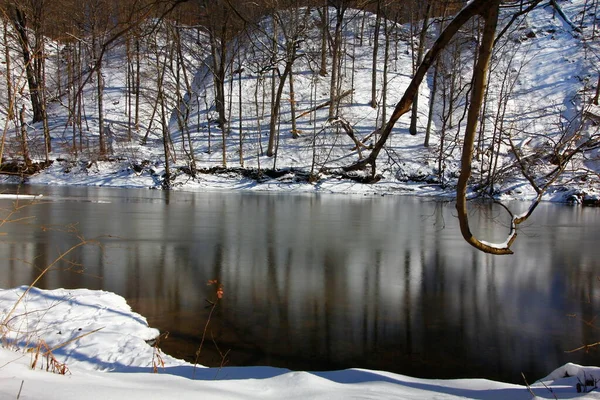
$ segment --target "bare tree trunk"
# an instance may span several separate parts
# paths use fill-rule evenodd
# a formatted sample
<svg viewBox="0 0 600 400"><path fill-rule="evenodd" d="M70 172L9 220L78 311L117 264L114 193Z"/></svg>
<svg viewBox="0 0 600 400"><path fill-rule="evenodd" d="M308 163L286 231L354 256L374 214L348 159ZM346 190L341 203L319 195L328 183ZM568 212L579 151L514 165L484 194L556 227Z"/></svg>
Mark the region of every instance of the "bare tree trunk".
<svg viewBox="0 0 600 400"><path fill-rule="evenodd" d="M136 131L139 131L140 125L140 83L141 78L140 47L140 39L136 34L135 41L135 61L136 65L135 82L135 114L134 123Z"/></svg>
<svg viewBox="0 0 600 400"><path fill-rule="evenodd" d="M240 165L243 169L244 165L244 155L243 138L244 134L243 129L243 115L242 82L242 78L243 68L241 58L240 50L238 47L238 73L239 71L238 80L238 114L239 126L238 130L239 142L239 155Z"/></svg>
<svg viewBox="0 0 600 400"><path fill-rule="evenodd" d="M268 146L267 151L267 156L272 157L274 154L274 140L279 131L278 126L279 115L281 100L287 77L290 75L296 56L296 44L297 36L288 37L286 39L286 50L285 65L283 73L280 75L277 90L274 96L272 103ZM276 55L276 33L274 33L273 51L274 58ZM275 25L274 27L274 32L276 32Z"/></svg>
<svg viewBox="0 0 600 400"><path fill-rule="evenodd" d="M48 162L49 160L49 155L52 151L51 138L46 107L46 98L45 87L42 91L42 106L43 122L43 126L45 150L45 161ZM43 82L42 87L46 86ZM45 77L45 71L44 74Z"/></svg>
<svg viewBox="0 0 600 400"><path fill-rule="evenodd" d="M97 77L97 102L98 112L99 146L100 156L105 156L106 154L105 132L104 121L104 106L103 97L104 83L104 79L102 75L101 63L99 63L96 71Z"/></svg>
<svg viewBox="0 0 600 400"><path fill-rule="evenodd" d="M36 35L36 48L38 49L36 52L38 60L38 78L41 101L41 107L44 139L45 161L49 162L49 155L52 151L51 138L46 109L46 86L45 82L46 72L46 61L44 39L43 35Z"/></svg>
<svg viewBox="0 0 600 400"><path fill-rule="evenodd" d="M165 160L165 170L163 182L162 184L164 189L170 189L171 185L170 160L169 162L169 137L170 135L166 115L165 102L163 89L162 86L159 90L159 94L161 110L161 121L163 141L163 149Z"/></svg>
<svg viewBox="0 0 600 400"><path fill-rule="evenodd" d="M294 89L294 80L293 67L289 73L289 79L290 101L291 122L292 124L292 137L295 139L299 137L299 134L297 129L296 118L296 105Z"/></svg>
<svg viewBox="0 0 600 400"><path fill-rule="evenodd" d="M373 109L377 107L377 80L378 58L379 43L380 21L381 4L381 0L377 0L376 16L375 22L374 39L373 46L372 63L371 86L371 100L370 105Z"/></svg>
<svg viewBox="0 0 600 400"><path fill-rule="evenodd" d="M3 21L3 41L5 57L6 72L5 77L6 77L7 97L7 115L6 117L7 121L12 120L15 115L15 102L13 88L12 68L11 61L10 48L8 38L8 23L5 18Z"/></svg>
<svg viewBox="0 0 600 400"><path fill-rule="evenodd" d="M19 116L20 121L21 139L21 144L23 156L24 161L27 168L28 168L32 165L32 161L31 161L28 143L27 130L27 126L25 116L25 106L23 105L20 111Z"/></svg>
<svg viewBox="0 0 600 400"><path fill-rule="evenodd" d="M56 72L57 92L58 96L60 97L64 96L62 78L63 80L62 73L62 68L60 68L61 60L61 58L60 45L56 45L56 49L55 51L56 57L55 62L59 67L56 68Z"/></svg>
<svg viewBox="0 0 600 400"><path fill-rule="evenodd" d="M171 189L170 155L169 147L170 139L170 134L166 114L164 86L164 78L167 67L167 61L170 55L166 54L162 63L161 63L159 54L157 51L157 64L159 76L157 84L158 93L157 100L160 104L160 114L164 159L165 171L162 186L165 189Z"/></svg>
<svg viewBox="0 0 600 400"><path fill-rule="evenodd" d="M84 114L85 114L84 99L82 91L78 90L73 90L75 96L75 100L77 104L76 120L79 133L79 149L81 153L83 150L83 121L85 121L87 127L87 118L83 118ZM77 54L76 61L77 75L76 73L77 88L82 87L83 63L82 59L83 54L82 44L80 40L77 45L77 49L76 54Z"/></svg>
<svg viewBox="0 0 600 400"><path fill-rule="evenodd" d="M419 44L417 54L417 67L422 61L423 54L427 35L427 31L432 7L431 2L428 2L426 7L425 16L423 20L423 24L422 29L420 33L419 40ZM411 135L417 135L418 104L418 90L413 100L412 110L411 117L411 121L409 131Z"/></svg>
<svg viewBox="0 0 600 400"><path fill-rule="evenodd" d="M19 36L19 40L23 58L26 76L28 83L33 113L33 123L43 121L42 101L40 96L39 83L36 77L34 66L34 61L31 52L31 48L27 32L27 18L24 12L16 6L13 11L14 11L13 23Z"/></svg>
<svg viewBox="0 0 600 400"><path fill-rule="evenodd" d="M185 86L186 93L192 94L191 85L188 76L187 68L183 54L182 41L179 27L174 27L173 31L175 39L176 55L176 82L177 104L176 112L177 112L178 123L180 130L183 150L188 159L191 171L196 171L195 154L189 126L190 100L185 101L181 93L181 75L183 75L183 82ZM186 149L186 140L189 149Z"/></svg>
<svg viewBox="0 0 600 400"><path fill-rule="evenodd" d="M328 7L326 4L323 8L321 15L321 20L322 24L321 29L321 59L319 73L320 76L327 76L327 46L329 30L329 16Z"/></svg>
<svg viewBox="0 0 600 400"><path fill-rule="evenodd" d="M75 100L76 89L74 73L74 59L75 53L74 45L69 43L66 48L67 81L67 93L69 113L69 121L70 121L72 130L71 147L72 152L77 156L76 129L76 98Z"/></svg>
<svg viewBox="0 0 600 400"><path fill-rule="evenodd" d="M474 237L470 230L467 211L467 189L468 181L471 175L471 164L473 156L473 149L477 127L477 122L479 117L486 85L488 72L495 36L498 18L500 0L488 0L487 8L483 15L485 22L483 35L479 49L478 60L473 75L473 84L471 94L471 99L468 113L461 159L461 171L457 186L457 200L456 207L462 235L469 244L482 251L493 254L511 254L510 245L516 236L516 232L512 232L512 239L503 247L497 247L480 241Z"/></svg>
<svg viewBox="0 0 600 400"><path fill-rule="evenodd" d="M218 123L220 128L224 131L223 135L227 134L227 122L225 106L225 77L227 48L227 44L224 42L225 38L222 38L220 43L213 28L209 28L209 34L212 62L212 68L215 91L215 107L218 114ZM223 25L223 30L226 30L226 21Z"/></svg>
<svg viewBox="0 0 600 400"><path fill-rule="evenodd" d="M133 110L133 97L134 89L133 85L134 79L134 69L132 56L131 41L131 35L127 35L126 42L126 63L127 67L126 80L126 102L127 124L127 133L128 141L132 141Z"/></svg>
<svg viewBox="0 0 600 400"><path fill-rule="evenodd" d="M99 149L100 157L106 156L105 130L104 123L104 100L103 96L104 86L104 80L102 72L102 60L96 58L98 57L97 44L98 46L96 32L92 32L92 56L94 60L97 84L97 99L98 119Z"/></svg>
<svg viewBox="0 0 600 400"><path fill-rule="evenodd" d="M436 62L434 67L432 87L430 93L429 105L428 118L426 130L425 134L424 147L429 147L430 138L430 134L433 120L435 103L437 88L439 62Z"/></svg>
<svg viewBox="0 0 600 400"><path fill-rule="evenodd" d="M333 118L337 113L339 101L338 100L338 89L340 77L339 76L339 68L341 60L341 44L342 40L341 29L346 8L343 4L336 8L336 24L333 42L332 57L332 69L330 85L330 95L329 118Z"/></svg>
<svg viewBox="0 0 600 400"><path fill-rule="evenodd" d="M597 29L597 24L598 18L594 18L593 20L592 29L591 28L592 32L591 41L593 42L595 39L595 37ZM594 9L593 15L598 15L598 7L600 3L600 1L599 0L595 0Z"/></svg>
<svg viewBox="0 0 600 400"><path fill-rule="evenodd" d="M262 145L262 129L261 122L264 115L264 102L259 102L259 98L258 94L259 90L259 87L263 86L264 76L259 75L256 81L254 95L254 101L256 109L257 135L256 133L257 141L256 150L257 161L259 172L260 170L260 158L263 154Z"/></svg>
<svg viewBox="0 0 600 400"><path fill-rule="evenodd" d="M312 122L313 127L312 142L312 156L311 163L310 178L315 177L316 158L317 160L316 147L317 130L316 125L316 113L314 113ZM311 105L316 103L317 94L318 86L318 77L315 75L312 80L311 91L310 95L311 97Z"/></svg>
<svg viewBox="0 0 600 400"><path fill-rule="evenodd" d="M600 73L599 73L597 86L596 88L596 92L593 100L593 104L598 105L599 105L600 89Z"/></svg>
<svg viewBox="0 0 600 400"><path fill-rule="evenodd" d="M387 119L387 103L388 81L388 73L389 51L391 38L390 35L390 30L388 26L388 22L387 18L383 21L384 27L384 33L385 37L384 56L383 79L382 96L381 119L382 119L381 126L384 126Z"/></svg>

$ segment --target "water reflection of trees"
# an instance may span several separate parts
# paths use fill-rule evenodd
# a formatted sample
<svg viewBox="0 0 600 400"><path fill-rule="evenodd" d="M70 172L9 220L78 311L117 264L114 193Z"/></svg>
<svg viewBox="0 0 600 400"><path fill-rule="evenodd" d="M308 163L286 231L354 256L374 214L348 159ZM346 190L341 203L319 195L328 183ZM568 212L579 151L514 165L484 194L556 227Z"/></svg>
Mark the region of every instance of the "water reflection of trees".
<svg viewBox="0 0 600 400"><path fill-rule="evenodd" d="M305 369L340 368L355 366L392 370L419 376L447 377L461 375L494 377L518 381L522 370L534 379L566 361L597 363L582 355L565 355L562 351L598 339L587 323L598 309L598 251L592 242L599 232L599 213L591 211L586 218L557 206L541 206L534 224L526 227L516 255L498 258L473 251L458 237L452 205L402 198L331 196L223 195L171 195L169 202L119 203L108 205L50 203L33 212L47 224L61 225L75 221L87 237L107 234L116 236L105 241L104 253L96 249L79 251L72 260L86 266L83 274L50 274L44 283L48 286L104 288L122 294L158 328L172 332L165 349L176 355L192 358L207 317L208 279L217 279L225 285L225 297L211 325L212 335L222 348L231 349L231 363L281 365ZM55 250L68 245L68 235L28 235L26 227L19 227L14 241L2 243L3 259L9 260L2 285L15 286L30 281L35 269L16 260L34 260L38 266L48 262ZM470 217L480 232L493 234L503 222L488 218L495 212L491 206ZM205 363L220 362L207 345ZM568 319L565 314L576 314L579 319Z"/></svg>

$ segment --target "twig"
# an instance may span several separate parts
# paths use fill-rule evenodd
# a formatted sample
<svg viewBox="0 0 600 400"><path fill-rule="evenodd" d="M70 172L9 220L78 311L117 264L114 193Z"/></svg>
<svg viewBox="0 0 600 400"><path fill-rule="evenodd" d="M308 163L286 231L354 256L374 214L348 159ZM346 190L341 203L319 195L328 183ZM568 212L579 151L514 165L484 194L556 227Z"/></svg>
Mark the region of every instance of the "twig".
<svg viewBox="0 0 600 400"><path fill-rule="evenodd" d="M221 361L216 373L213 379L217 379L219 373L228 362L226 359L231 349L229 349L223 354L218 345L216 341L212 332L211 330L211 337L212 341L221 357Z"/></svg>
<svg viewBox="0 0 600 400"><path fill-rule="evenodd" d="M204 328L200 344L198 349L196 352L196 356L194 364L193 374L193 378L195 378L196 367L202 350L203 344L205 340L207 330L211 320L212 315L216 307L217 303L216 301L215 301L212 306Z"/></svg>
<svg viewBox="0 0 600 400"><path fill-rule="evenodd" d="M557 400L559 399L557 397L553 390L549 387L542 381L541 380L541 384L551 393L552 393L553 397Z"/></svg>
<svg viewBox="0 0 600 400"><path fill-rule="evenodd" d="M21 356L13 360L11 360L0 366L0 370L1 369L14 362L24 357L26 355L21 355Z"/></svg>
<svg viewBox="0 0 600 400"><path fill-rule="evenodd" d="M20 396L23 386L24 382L24 380L22 380L18 393L16 399L17 397L17 400L21 397Z"/></svg>
<svg viewBox="0 0 600 400"><path fill-rule="evenodd" d="M594 342L596 343L588 344L587 344L571 350L566 350L565 353L571 353L579 351L584 349L587 351L589 348L594 347L600 345L600 342Z"/></svg>
<svg viewBox="0 0 600 400"><path fill-rule="evenodd" d="M521 376L523 377L525 384L527 388L527 389L531 395L535 398L536 396L534 392L532 390L526 379L526 378L523 372L521 372Z"/></svg>

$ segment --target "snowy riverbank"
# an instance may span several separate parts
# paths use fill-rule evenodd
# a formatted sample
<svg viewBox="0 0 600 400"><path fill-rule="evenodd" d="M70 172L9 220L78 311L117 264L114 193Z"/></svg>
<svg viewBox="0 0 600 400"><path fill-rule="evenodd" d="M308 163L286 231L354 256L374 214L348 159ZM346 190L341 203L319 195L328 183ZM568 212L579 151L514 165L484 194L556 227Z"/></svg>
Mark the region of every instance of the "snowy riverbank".
<svg viewBox="0 0 600 400"><path fill-rule="evenodd" d="M454 186L443 187L439 184L391 179L383 179L376 183L367 184L334 176L322 175L317 183L309 183L292 171L280 174L276 177L271 177L266 174L259 178L245 176L240 170L232 169L205 173L198 172L194 178L182 172L176 175L172 189L192 192L205 191L243 191L332 194L385 195L404 195L451 198L455 196ZM83 162L73 167L72 163L56 162L46 170L25 180L26 184L56 186L85 186L160 189L164 171L160 164L137 173L129 161L119 162L100 161L90 164ZM597 203L600 193L595 187L568 189L560 186L546 192L543 197L543 201L579 204L586 202ZM499 198L504 201L518 200L527 201L536 198L536 191L524 181L514 183L503 191ZM3 182L17 184L23 182L17 177L5 177Z"/></svg>
<svg viewBox="0 0 600 400"><path fill-rule="evenodd" d="M144 317L134 313L123 298L113 293L81 289L31 290L11 314L11 309L27 287L0 290L0 318L5 321L0 359L0 398L37 399L115 399L119 398L138 399L190 398L223 399L346 399L351 398L374 399L447 399L462 398L485 399L532 399L532 393L538 398L600 398L599 392L577 395L577 383L600 380L600 369L569 364L558 369L539 382L531 385L531 391L525 386L480 379L436 380L419 379L386 372L356 369L322 372L295 372L279 368L255 367L195 368L190 364L161 353L159 362L156 349L146 342L158 335L158 331L148 326ZM36 369L31 369L39 340L43 340L52 351L57 361L65 364L68 369L66 376L46 371L47 359L38 358ZM159 373L151 373L157 364ZM537 377L527 377L533 382Z"/></svg>

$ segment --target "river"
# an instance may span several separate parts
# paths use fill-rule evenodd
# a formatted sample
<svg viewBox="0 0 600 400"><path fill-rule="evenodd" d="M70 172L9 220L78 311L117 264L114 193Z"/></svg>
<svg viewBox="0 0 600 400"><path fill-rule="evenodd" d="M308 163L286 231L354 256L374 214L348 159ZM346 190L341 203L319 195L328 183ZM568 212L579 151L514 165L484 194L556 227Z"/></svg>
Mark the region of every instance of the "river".
<svg viewBox="0 0 600 400"><path fill-rule="evenodd" d="M25 193L45 195L36 201L20 200L21 209L10 217L21 219L0 226L0 287L29 284L41 270L82 239L90 243L72 251L38 282L38 287L102 289L118 293L154 327L170 334L161 344L162 349L173 356L194 360L215 296L215 285L207 285L208 280L219 280L224 292L210 319L199 363L218 367L225 357L226 365L269 365L305 370L338 369L356 367L391 371L424 378L480 377L522 383L521 372L532 382L567 362L600 366L600 349L570 353L565 351L600 340L600 322L594 321L600 309L600 209L542 203L520 232L510 256L489 256L470 248L460 236L453 203L405 196L303 195L241 192L231 193L200 193L84 187L16 186L0 186L0 193ZM502 210L491 204L473 204L470 219L474 231L487 241L504 241L507 219ZM15 207L15 199L0 199L5 216ZM515 202L509 206L518 211L527 205Z"/></svg>

